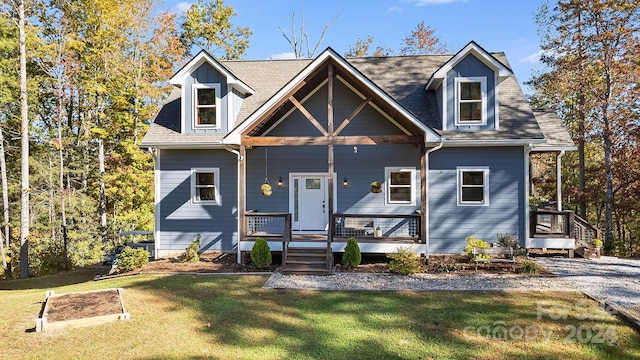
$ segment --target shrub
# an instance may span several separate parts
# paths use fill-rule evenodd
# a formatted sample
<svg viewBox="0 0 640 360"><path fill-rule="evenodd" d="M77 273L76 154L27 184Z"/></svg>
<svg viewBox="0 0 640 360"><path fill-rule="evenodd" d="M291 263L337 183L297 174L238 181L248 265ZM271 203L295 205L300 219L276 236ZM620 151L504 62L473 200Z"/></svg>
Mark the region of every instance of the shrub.
<svg viewBox="0 0 640 360"><path fill-rule="evenodd" d="M524 261L519 268L519 273L535 274L539 273L539 270L535 263L531 261Z"/></svg>
<svg viewBox="0 0 640 360"><path fill-rule="evenodd" d="M200 260L199 252L200 248L200 234L198 234L195 240L190 243L186 249L181 259L185 262L199 262Z"/></svg>
<svg viewBox="0 0 640 360"><path fill-rule="evenodd" d="M361 262L361 252L358 244L355 239L352 237L347 240L346 248L345 246L345 251L342 257L342 264L349 267L357 267Z"/></svg>
<svg viewBox="0 0 640 360"><path fill-rule="evenodd" d="M473 259L473 249L472 249L474 246L480 248L489 248L489 244L480 239L477 239L472 235L465 239L468 245L462 250L467 254L470 259ZM490 256L485 254L481 254L477 256L480 258L490 258Z"/></svg>
<svg viewBox="0 0 640 360"><path fill-rule="evenodd" d="M505 234L497 234L496 238L498 243L503 247L510 247L514 250L514 255L519 255L522 253L522 249L520 247L520 243L519 238L512 234L507 233Z"/></svg>
<svg viewBox="0 0 640 360"><path fill-rule="evenodd" d="M142 248L133 248L126 246L121 253L117 255L115 262L117 266L117 271L120 273L134 270L141 267L147 263L150 255L148 251Z"/></svg>
<svg viewBox="0 0 640 360"><path fill-rule="evenodd" d="M271 251L266 241L261 238L257 238L252 248L250 255L251 261L253 266L258 269L266 269L271 265L272 261L272 256Z"/></svg>
<svg viewBox="0 0 640 360"><path fill-rule="evenodd" d="M595 238L592 241L592 245L595 247L602 247L603 245L603 244L602 240Z"/></svg>
<svg viewBox="0 0 640 360"><path fill-rule="evenodd" d="M387 254L387 257L391 259L388 265L389 270L394 273L405 275L416 273L420 271L419 259L418 255L413 252L411 246L405 247L398 247L394 253Z"/></svg>

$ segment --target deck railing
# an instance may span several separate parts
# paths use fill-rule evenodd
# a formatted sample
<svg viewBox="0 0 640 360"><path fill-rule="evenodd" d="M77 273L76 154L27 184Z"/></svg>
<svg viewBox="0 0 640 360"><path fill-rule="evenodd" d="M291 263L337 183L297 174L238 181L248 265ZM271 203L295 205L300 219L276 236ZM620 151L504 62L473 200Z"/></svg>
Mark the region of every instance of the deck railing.
<svg viewBox="0 0 640 360"><path fill-rule="evenodd" d="M530 235L533 237L563 237L570 238L574 237L574 228L575 216L573 211L541 210L530 210Z"/></svg>
<svg viewBox="0 0 640 360"><path fill-rule="evenodd" d="M243 240L248 241L254 240L259 237L264 239L273 241L278 239L282 241L282 252L283 258L286 258L288 244L291 240L292 228L291 217L291 213L263 213L250 211L245 213L243 220L243 227L244 233Z"/></svg>
<svg viewBox="0 0 640 360"><path fill-rule="evenodd" d="M371 241L388 240L411 241L417 243L421 243L421 224L422 218L420 214L409 214L405 215L389 214L343 214L337 213L332 216L330 227L333 241L343 241L351 237L355 238L359 241Z"/></svg>

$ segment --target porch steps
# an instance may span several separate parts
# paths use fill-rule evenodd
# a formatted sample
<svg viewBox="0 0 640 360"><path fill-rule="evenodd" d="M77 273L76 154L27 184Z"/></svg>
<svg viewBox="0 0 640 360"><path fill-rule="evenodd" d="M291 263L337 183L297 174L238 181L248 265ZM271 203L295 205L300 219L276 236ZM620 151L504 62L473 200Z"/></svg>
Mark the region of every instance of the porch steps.
<svg viewBox="0 0 640 360"><path fill-rule="evenodd" d="M283 260L284 265L281 272L284 274L303 274L326 275L331 274L331 258L327 253L327 248L297 247L288 247L285 258Z"/></svg>

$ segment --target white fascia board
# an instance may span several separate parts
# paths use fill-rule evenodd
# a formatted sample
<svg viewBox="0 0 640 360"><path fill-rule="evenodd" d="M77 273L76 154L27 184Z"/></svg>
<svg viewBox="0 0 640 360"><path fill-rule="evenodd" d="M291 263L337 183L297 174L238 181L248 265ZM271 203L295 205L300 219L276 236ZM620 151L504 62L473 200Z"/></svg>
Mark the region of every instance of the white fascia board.
<svg viewBox="0 0 640 360"><path fill-rule="evenodd" d="M213 57L203 50L202 50L181 69L169 79L169 83L172 85L182 86L184 84L185 78L201 65L207 63L226 77L228 84L247 94L254 94L255 92L253 89L239 79L223 66Z"/></svg>
<svg viewBox="0 0 640 360"><path fill-rule="evenodd" d="M527 146L531 144L543 144L547 140L541 139L524 139L502 140L452 140L447 138L443 145L446 147L457 147L474 146L478 147L489 146Z"/></svg>
<svg viewBox="0 0 640 360"><path fill-rule="evenodd" d="M188 143L162 144L145 144L144 147L151 147L159 149L223 149L226 147L220 143L198 143L190 142Z"/></svg>
<svg viewBox="0 0 640 360"><path fill-rule="evenodd" d="M270 108L292 89L320 66L326 59L331 58L337 62L347 71L363 83L373 92L391 105L396 110L404 116L409 119L425 133L425 142L437 142L440 138L438 134L421 122L400 105L371 81L358 71L350 64L329 47L314 60L302 71L297 75L285 86L270 99L259 108L246 120L239 126L227 135L223 141L226 144L240 144L240 135Z"/></svg>
<svg viewBox="0 0 640 360"><path fill-rule="evenodd" d="M425 87L425 90L430 90L432 86L436 86L440 83L436 80L446 78L446 74L458 63L463 59L470 54L472 54L486 65L496 72L497 75L500 82L514 73L493 56L473 41L472 41L461 50L442 66L434 73Z"/></svg>
<svg viewBox="0 0 640 360"><path fill-rule="evenodd" d="M578 147L574 146L547 146L543 145L537 146L534 145L531 150L533 152L551 152L570 151L576 151Z"/></svg>

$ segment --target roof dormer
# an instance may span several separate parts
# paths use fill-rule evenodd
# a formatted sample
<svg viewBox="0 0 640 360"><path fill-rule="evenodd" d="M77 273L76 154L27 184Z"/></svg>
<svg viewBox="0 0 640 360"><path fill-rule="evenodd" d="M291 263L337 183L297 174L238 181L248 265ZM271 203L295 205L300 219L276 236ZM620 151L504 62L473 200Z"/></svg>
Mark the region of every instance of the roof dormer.
<svg viewBox="0 0 640 360"><path fill-rule="evenodd" d="M443 130L499 130L499 103L498 86L506 78L513 75L512 71L496 58L474 42L471 42L438 69L431 77L425 89L435 91L441 116Z"/></svg>
<svg viewBox="0 0 640 360"><path fill-rule="evenodd" d="M168 83L181 88L181 133L210 134L227 134L233 127L241 104L244 98L254 93L254 90L236 76L212 56L203 50L199 53L173 76Z"/></svg>

